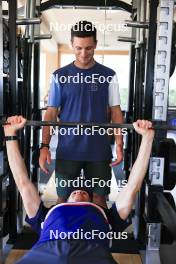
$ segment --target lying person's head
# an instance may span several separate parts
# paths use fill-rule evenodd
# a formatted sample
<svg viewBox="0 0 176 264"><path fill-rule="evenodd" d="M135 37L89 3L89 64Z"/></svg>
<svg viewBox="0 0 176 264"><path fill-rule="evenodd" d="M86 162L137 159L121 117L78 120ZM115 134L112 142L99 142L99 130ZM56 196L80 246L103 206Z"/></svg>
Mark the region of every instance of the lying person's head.
<svg viewBox="0 0 176 264"><path fill-rule="evenodd" d="M90 192L89 194L89 192L85 190L78 189L73 191L72 191L67 200L67 202L91 202L92 200L92 196Z"/></svg>

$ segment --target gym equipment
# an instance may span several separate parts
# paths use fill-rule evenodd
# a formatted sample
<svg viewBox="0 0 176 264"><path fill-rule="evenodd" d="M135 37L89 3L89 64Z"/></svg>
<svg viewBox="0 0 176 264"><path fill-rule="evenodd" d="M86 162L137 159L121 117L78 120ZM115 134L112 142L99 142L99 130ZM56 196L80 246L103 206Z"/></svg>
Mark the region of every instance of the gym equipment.
<svg viewBox="0 0 176 264"><path fill-rule="evenodd" d="M4 47L5 45L8 51L8 34L5 33L5 28L3 23L4 23L2 16L3 12L2 11L2 1L0 1L0 101L1 99L0 106L0 116L2 116L5 114L4 111L4 93L3 89L4 85L4 79L3 75L8 71L8 61L6 60L5 62L4 57ZM5 212L3 211L4 207L4 199L3 201L4 195L4 181L3 177L5 173L4 162L5 155L4 155L2 139L3 137L3 131L4 130L0 129L0 141L1 139L0 148L0 262L2 262L2 253L3 247L2 249L3 241L2 241L4 226ZM6 36L6 42L3 41ZM6 58L7 59L7 55Z"/></svg>
<svg viewBox="0 0 176 264"><path fill-rule="evenodd" d="M135 21L125 20L125 23L127 27L143 28L148 28L149 27L149 23L147 22Z"/></svg>
<svg viewBox="0 0 176 264"><path fill-rule="evenodd" d="M106 7L105 6L104 1L98 0L95 2L94 2L90 0L85 1L79 0L76 3L76 7L80 9L98 9L103 10L107 7L107 9L119 10L123 10L128 12L131 13L132 11L132 6L129 4L122 1L115 1L113 0L107 1ZM59 2L56 0L49 0L42 3L41 4L41 11L45 11L52 8L69 8L73 7L74 9L75 5L74 2L71 0L64 1Z"/></svg>
<svg viewBox="0 0 176 264"><path fill-rule="evenodd" d="M3 70L4 74L8 74L9 72L9 31L7 23L7 21L3 19Z"/></svg>
<svg viewBox="0 0 176 264"><path fill-rule="evenodd" d="M33 18L31 19L20 19L16 20L16 24L19 25L27 25L36 24L40 24L41 23L41 19L37 18Z"/></svg>
<svg viewBox="0 0 176 264"><path fill-rule="evenodd" d="M161 236L161 243L166 244L172 244L174 239L173 238L171 231L172 230L169 230L167 226L166 226L164 222L163 221ZM171 193L169 192L164 192L164 194L163 192L164 196L167 200L172 208L176 211L176 208L174 199Z"/></svg>
<svg viewBox="0 0 176 264"><path fill-rule="evenodd" d="M163 193L156 192L157 209L165 226L167 227L171 234L174 240L176 241L176 211L165 196L164 195Z"/></svg>
<svg viewBox="0 0 176 264"><path fill-rule="evenodd" d="M174 12L174 0L169 1L165 0L158 1L151 1L154 3L159 4L159 8L153 9L157 18L157 32L152 38L153 43L156 43L156 47L151 51L156 55L150 57L155 59L155 63L148 74L150 85L150 90L148 90L148 101L149 105L147 105L150 116L145 115L145 118L149 118L162 121L167 121L168 109L168 100L171 58L172 39ZM164 184L169 180L170 182L169 176L164 169L168 165L166 160L164 158L164 166L160 157L157 158L153 148L152 157L150 161L150 167L153 160L158 160L155 171L162 183L157 190L157 178L156 176L152 186L148 183L148 193L146 193L146 199L148 203L148 207L145 214L149 215L147 222L147 226L149 226L147 233L146 252L145 264L153 264L166 263L162 261L160 253L161 239L161 224L160 217L154 212L158 211L167 228L172 232L174 237L176 237L175 227L174 223L176 215L174 210L171 207L163 194ZM158 143L160 142L161 138L167 138L167 131L160 131L160 133L156 133L155 138ZM150 169L149 175L149 179L152 179L153 173ZM156 197L153 201L149 200L150 197ZM168 259L167 263L170 263Z"/></svg>
<svg viewBox="0 0 176 264"><path fill-rule="evenodd" d="M26 126L56 126L61 127L59 126L66 127L75 127L79 125L79 126L86 127L91 127L95 126L105 128L119 128L134 129L133 124L127 124L109 123L90 123L72 122L64 122L46 121L40 121L28 120L25 125ZM166 122L164 122L156 123L158 122L154 123L153 124L152 128L156 130L176 130L176 126L168 126ZM4 120L0 120L0 126L2 126L6 124L9 124Z"/></svg>
<svg viewBox="0 0 176 264"><path fill-rule="evenodd" d="M171 60L170 71L170 75L171 77L174 72L176 64L176 22L174 22L173 25L172 40L171 56Z"/></svg>
<svg viewBox="0 0 176 264"><path fill-rule="evenodd" d="M163 157L164 157L165 161L164 172L164 189L167 190L171 190L175 187L176 181L176 145L173 139L166 139L168 138L161 140L159 144L159 149L158 156Z"/></svg>
<svg viewBox="0 0 176 264"><path fill-rule="evenodd" d="M126 42L136 43L136 39L131 37L132 38L128 37L119 37L118 36L117 41Z"/></svg>

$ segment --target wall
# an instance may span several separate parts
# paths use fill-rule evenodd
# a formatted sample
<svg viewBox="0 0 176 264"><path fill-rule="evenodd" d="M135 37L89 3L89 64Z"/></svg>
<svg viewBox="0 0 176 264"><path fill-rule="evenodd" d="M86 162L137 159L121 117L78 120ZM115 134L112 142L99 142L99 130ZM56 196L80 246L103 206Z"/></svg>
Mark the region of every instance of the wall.
<svg viewBox="0 0 176 264"><path fill-rule="evenodd" d="M45 95L46 95L49 88L50 80L52 72L58 68L58 46L56 41L54 37L52 39L48 40L42 40L40 41L41 45L41 69L40 74L41 82L40 80L41 90L41 99L42 101ZM41 27L41 34L48 34L49 32L49 28L46 22L42 22Z"/></svg>

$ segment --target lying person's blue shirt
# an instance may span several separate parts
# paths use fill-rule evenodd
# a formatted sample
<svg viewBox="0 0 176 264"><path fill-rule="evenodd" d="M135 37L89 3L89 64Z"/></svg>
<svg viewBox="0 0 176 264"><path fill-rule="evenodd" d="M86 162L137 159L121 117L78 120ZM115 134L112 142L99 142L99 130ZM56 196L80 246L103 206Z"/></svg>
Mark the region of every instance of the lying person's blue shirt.
<svg viewBox="0 0 176 264"><path fill-rule="evenodd" d="M32 218L26 217L26 222L30 224L32 227L40 236L39 240L35 246L50 240L75 239L76 235L76 239L80 239L89 240L90 242L97 243L107 248L110 246L110 242L106 235L112 229L113 232L122 232L130 223L129 219L126 221L122 220L118 214L115 204L109 209L104 209L92 203L86 202L82 202L78 203L66 203L58 204L51 208L47 208L41 203L38 211L35 217ZM100 238L98 234L100 233L105 234L105 239Z"/></svg>

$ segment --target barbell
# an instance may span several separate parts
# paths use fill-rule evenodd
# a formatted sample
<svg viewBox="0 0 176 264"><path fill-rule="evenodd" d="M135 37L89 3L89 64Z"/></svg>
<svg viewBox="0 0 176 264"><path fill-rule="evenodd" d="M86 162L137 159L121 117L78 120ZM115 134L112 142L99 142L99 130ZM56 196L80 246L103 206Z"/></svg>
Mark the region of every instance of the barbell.
<svg viewBox="0 0 176 264"><path fill-rule="evenodd" d="M46 126L56 126L61 127L59 126L66 127L75 127L79 126L86 127L93 127L93 126L105 128L119 128L134 129L133 124L125 123L94 123L90 122L86 123L78 122L67 122L49 121L41 121L27 120L25 126L31 126L35 127ZM170 124L166 122L160 121L152 121L152 128L155 130L176 130L176 123ZM0 120L0 126L2 126L8 124L6 120Z"/></svg>

